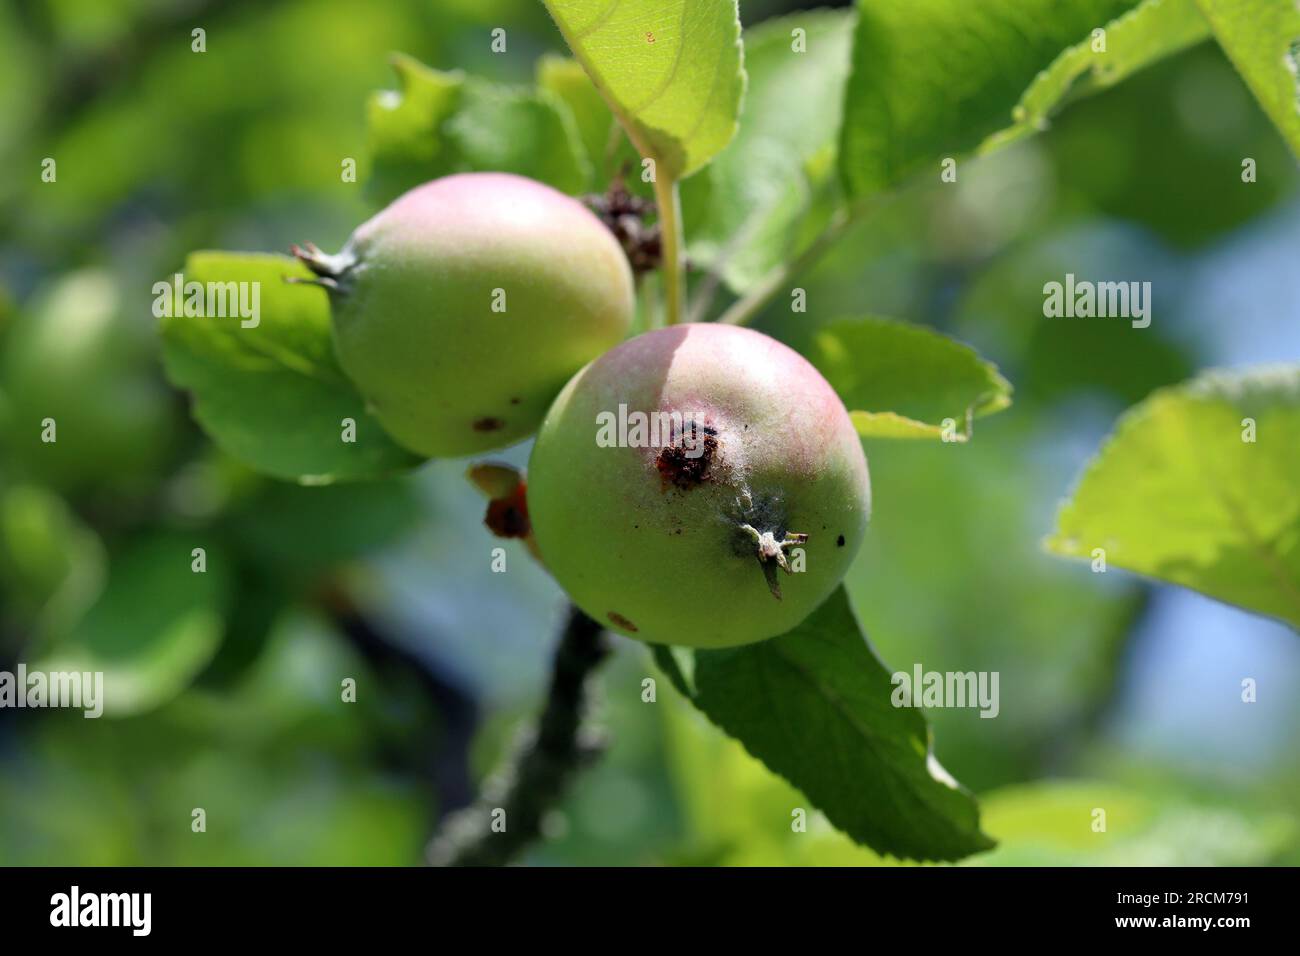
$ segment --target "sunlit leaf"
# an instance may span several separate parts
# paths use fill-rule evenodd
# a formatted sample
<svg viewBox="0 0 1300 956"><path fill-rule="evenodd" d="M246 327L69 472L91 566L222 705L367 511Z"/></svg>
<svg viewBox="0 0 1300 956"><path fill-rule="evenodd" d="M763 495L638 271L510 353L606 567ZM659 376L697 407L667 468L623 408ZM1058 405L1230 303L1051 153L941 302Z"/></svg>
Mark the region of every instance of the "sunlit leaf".
<svg viewBox="0 0 1300 956"><path fill-rule="evenodd" d="M1072 97L1101 88L1195 41L1199 27L1183 0L1145 3L1135 0L980 0L860 0L851 74L846 97L840 165L851 197L859 198L890 189L916 173L929 170L938 179L942 161L995 147L1037 127L1058 105ZM1104 31L1106 53L1092 53L1097 31Z"/></svg>
<svg viewBox="0 0 1300 956"><path fill-rule="evenodd" d="M749 82L738 133L705 172L685 184L682 199L692 262L719 270L734 291L744 292L777 266L797 256L824 227L841 201L836 155L854 19L849 11L812 11L767 21L746 32L745 64Z"/></svg>
<svg viewBox="0 0 1300 956"><path fill-rule="evenodd" d="M1209 26L1196 7L1195 0L1142 0L1144 1L1106 26L1104 38L1090 36L1064 51L1028 88L1013 114L1018 125L1044 126L1052 114L1073 100L1115 85L1151 63L1205 40L1209 34Z"/></svg>
<svg viewBox="0 0 1300 956"><path fill-rule="evenodd" d="M1195 0L1214 31L1214 35L1261 105L1296 154L1300 157L1300 7L1292 0Z"/></svg>
<svg viewBox="0 0 1300 956"><path fill-rule="evenodd" d="M257 291L259 311L256 322L237 313L227 317L187 315L181 302L162 323L167 372L174 385L192 392L194 415L217 444L255 469L276 477L313 483L377 477L413 467L420 459L395 444L385 433L334 359L327 294L321 289L285 283L285 277L310 278L306 268L286 256L203 252L188 257L183 281L245 288ZM355 421L355 441L344 441L344 420Z"/></svg>
<svg viewBox="0 0 1300 956"><path fill-rule="evenodd" d="M497 85L456 71L446 72L426 67L410 57L398 56L392 62L398 77L398 89L374 93L368 107L369 140L374 165L369 190L377 202L386 203L402 193L432 179L458 172L488 171L509 172L535 179L572 195L588 188L592 169L570 106L550 89Z"/></svg>
<svg viewBox="0 0 1300 956"><path fill-rule="evenodd" d="M1296 834L1295 822L1284 815L1198 802L1181 792L1095 780L1057 780L1006 788L989 794L984 800L984 825L1000 842L995 850L968 862L975 866L1234 866L1270 864Z"/></svg>
<svg viewBox="0 0 1300 956"><path fill-rule="evenodd" d="M701 168L730 141L735 132L745 83L739 18L735 0L638 0L634 3L603 0L546 0L546 5L569 46L609 104L642 154L657 161L658 175L677 181Z"/></svg>
<svg viewBox="0 0 1300 956"><path fill-rule="evenodd" d="M1162 389L1124 415L1110 438L1088 466L1069 500L1063 506L1047 546L1058 554L1084 558L1189 587L1226 602L1300 626L1300 405L1300 366L1274 366L1243 372L1208 372L1182 386Z"/></svg>
<svg viewBox="0 0 1300 956"><path fill-rule="evenodd" d="M809 357L843 399L861 436L881 438L944 438L960 441L967 439L970 420L1005 409L1011 402L1011 385L970 347L924 327L888 319L864 318L833 323L816 332Z"/></svg>

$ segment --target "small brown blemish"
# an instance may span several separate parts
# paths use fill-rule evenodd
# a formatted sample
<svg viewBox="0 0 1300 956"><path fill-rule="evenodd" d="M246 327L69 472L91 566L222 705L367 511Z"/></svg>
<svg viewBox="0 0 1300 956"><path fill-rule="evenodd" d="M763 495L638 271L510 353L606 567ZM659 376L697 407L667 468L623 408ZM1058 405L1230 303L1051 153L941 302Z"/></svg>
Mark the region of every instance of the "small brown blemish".
<svg viewBox="0 0 1300 956"><path fill-rule="evenodd" d="M842 547L845 546L845 536L841 534L837 538L836 542L838 547Z"/></svg>
<svg viewBox="0 0 1300 956"><path fill-rule="evenodd" d="M649 45L655 43L656 39L653 32L646 32L646 40Z"/></svg>
<svg viewBox="0 0 1300 956"><path fill-rule="evenodd" d="M498 537L509 538L522 538L527 536L530 530L530 523L526 510L507 498L489 502L484 524Z"/></svg>
<svg viewBox="0 0 1300 956"><path fill-rule="evenodd" d="M664 489L671 485L681 490L688 490L708 480L710 468L718 450L719 443L715 436L706 432L694 458L689 453L684 441L663 449L656 458L656 467L660 474Z"/></svg>
<svg viewBox="0 0 1300 956"><path fill-rule="evenodd" d="M629 619L613 611L607 612L607 618L615 625L628 631L635 633L639 630Z"/></svg>
<svg viewBox="0 0 1300 956"><path fill-rule="evenodd" d="M504 427L505 423L502 419L493 417L485 417L475 420L472 424L473 431L482 432L489 432L498 430Z"/></svg>
<svg viewBox="0 0 1300 956"><path fill-rule="evenodd" d="M508 400L511 405L516 405L520 404L521 400L519 397L513 397Z"/></svg>
<svg viewBox="0 0 1300 956"><path fill-rule="evenodd" d="M507 538L527 538L531 532L531 524L526 501L526 484L522 480L509 496L492 499L489 503L483 523L498 537Z"/></svg>

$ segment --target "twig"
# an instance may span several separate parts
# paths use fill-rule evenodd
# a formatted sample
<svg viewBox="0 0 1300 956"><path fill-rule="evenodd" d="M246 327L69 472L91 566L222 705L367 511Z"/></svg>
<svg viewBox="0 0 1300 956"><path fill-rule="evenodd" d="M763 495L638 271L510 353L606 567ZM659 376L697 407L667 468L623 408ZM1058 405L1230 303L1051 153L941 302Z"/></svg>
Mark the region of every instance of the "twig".
<svg viewBox="0 0 1300 956"><path fill-rule="evenodd" d="M694 323L706 321L717 293L725 280L725 274L732 261L746 243L750 241L764 222L760 210L755 210L727 241L713 261L707 273L698 286L690 305L687 322Z"/></svg>
<svg viewBox="0 0 1300 956"><path fill-rule="evenodd" d="M841 208L807 249L794 259L774 270L742 298L733 303L716 321L726 324L746 325L789 280L816 262L858 219L858 214Z"/></svg>
<svg viewBox="0 0 1300 956"><path fill-rule="evenodd" d="M721 268L716 264L702 279L689 306L685 322L689 324L704 322L723 280Z"/></svg>
<svg viewBox="0 0 1300 956"><path fill-rule="evenodd" d="M609 653L608 641L600 625L572 606L554 658L547 703L535 728L530 729L509 769L488 783L476 804L448 818L442 831L431 843L427 854L431 864L441 866L499 866L507 863L542 834L546 815L559 804L573 775L601 752L600 744L583 732L583 721L587 707L589 678Z"/></svg>

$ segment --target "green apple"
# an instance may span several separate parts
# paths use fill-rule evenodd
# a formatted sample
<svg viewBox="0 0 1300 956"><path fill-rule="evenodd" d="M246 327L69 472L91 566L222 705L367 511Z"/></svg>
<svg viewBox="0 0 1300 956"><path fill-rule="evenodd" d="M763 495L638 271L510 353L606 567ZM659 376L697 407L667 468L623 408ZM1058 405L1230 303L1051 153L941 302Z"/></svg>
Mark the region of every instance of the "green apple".
<svg viewBox="0 0 1300 956"><path fill-rule="evenodd" d="M794 627L828 597L843 577L863 540L871 508L867 459L842 401L817 370L796 352L761 333L731 326L695 324L650 331L613 349L578 373L559 395L540 428L529 466L527 505L540 558L584 612L617 631L648 641L708 648L738 645L773 637Z"/></svg>
<svg viewBox="0 0 1300 956"><path fill-rule="evenodd" d="M336 355L387 431L401 444L422 455L448 457L478 453L515 443L535 431L551 401L574 371L627 336L635 309L632 275L625 256L611 232L579 202L535 181L506 173L467 173L442 178L413 189L356 229L339 255L327 256L313 246L295 251L330 292Z"/></svg>

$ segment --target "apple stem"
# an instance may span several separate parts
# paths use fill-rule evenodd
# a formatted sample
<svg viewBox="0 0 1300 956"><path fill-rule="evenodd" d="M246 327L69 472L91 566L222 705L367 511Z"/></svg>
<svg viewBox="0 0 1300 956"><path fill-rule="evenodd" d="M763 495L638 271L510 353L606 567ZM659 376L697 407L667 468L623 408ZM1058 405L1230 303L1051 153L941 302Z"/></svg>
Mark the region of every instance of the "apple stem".
<svg viewBox="0 0 1300 956"><path fill-rule="evenodd" d="M685 293L682 254L683 240L679 190L676 180L656 175L654 187L661 241L661 266L664 279L664 289L666 325L674 325L681 321L684 310Z"/></svg>
<svg viewBox="0 0 1300 956"><path fill-rule="evenodd" d="M315 275L315 279L296 277L285 277L285 281L294 284L306 284L319 286L332 293L339 293L342 289L340 281L356 262L355 256L346 248L337 255L329 255L320 250L314 243L308 242L301 246L295 244L290 247L291 253Z"/></svg>

